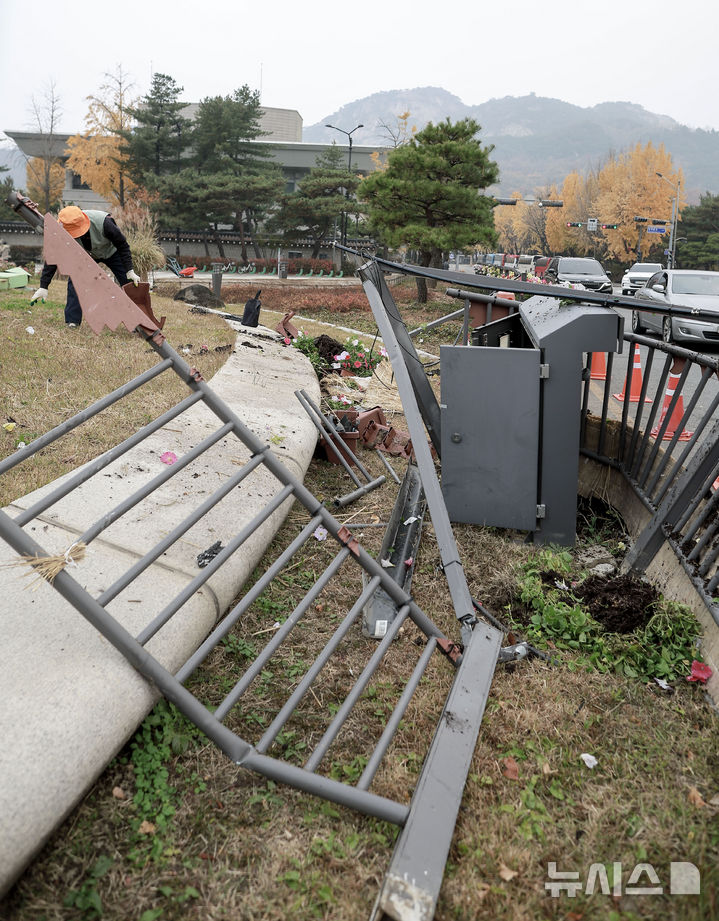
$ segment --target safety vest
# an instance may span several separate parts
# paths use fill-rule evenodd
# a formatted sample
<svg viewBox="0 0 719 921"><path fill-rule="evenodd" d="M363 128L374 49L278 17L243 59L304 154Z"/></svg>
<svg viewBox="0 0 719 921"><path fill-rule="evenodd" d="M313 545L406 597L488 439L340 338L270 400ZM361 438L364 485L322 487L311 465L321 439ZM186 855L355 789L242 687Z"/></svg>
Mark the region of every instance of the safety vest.
<svg viewBox="0 0 719 921"><path fill-rule="evenodd" d="M108 212L96 210L86 210L84 212L90 220L90 226L89 231L91 244L90 253L96 259L106 259L113 255L117 250L115 246L105 235L103 231L104 220L108 216Z"/></svg>

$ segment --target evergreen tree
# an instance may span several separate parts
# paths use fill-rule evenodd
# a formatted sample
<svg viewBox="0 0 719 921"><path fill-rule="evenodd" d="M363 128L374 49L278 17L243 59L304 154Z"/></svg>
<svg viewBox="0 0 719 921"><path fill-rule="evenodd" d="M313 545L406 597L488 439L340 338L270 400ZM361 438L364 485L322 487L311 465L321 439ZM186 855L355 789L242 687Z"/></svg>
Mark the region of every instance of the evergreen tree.
<svg viewBox="0 0 719 921"><path fill-rule="evenodd" d="M719 266L719 196L708 192L701 196L699 205L686 207L681 216L681 222L677 230L679 237L677 244L677 262L684 268L717 270Z"/></svg>
<svg viewBox="0 0 719 921"><path fill-rule="evenodd" d="M241 257L244 263L248 262L245 235L247 231L256 232L257 224L268 208L278 200L285 182L280 169L272 160L270 148L257 140L264 134L260 125L261 109L258 92L244 85L229 96L207 97L200 102L193 133L193 157L197 174L202 177L209 213L221 211L240 233Z"/></svg>
<svg viewBox="0 0 719 921"><path fill-rule="evenodd" d="M272 160L269 148L258 141L263 133L260 125L261 111L258 93L244 86L229 96L207 97L200 102L191 134L191 147L184 168L172 174L152 175L144 173L148 188L155 196L154 211L165 226L174 226L179 222L197 227L213 227L216 231L219 223L231 223L241 234L242 260L248 262L245 233L254 230L268 207L276 202L284 184L281 171ZM216 232L220 254L224 255Z"/></svg>
<svg viewBox="0 0 719 921"><path fill-rule="evenodd" d="M150 90L130 112L137 123L133 130L125 134L129 164L133 177L138 184L145 184L147 174L159 176L180 171L183 166L183 159L191 141L191 120L180 114L187 104L178 99L183 90L172 77L161 73L154 73L152 79Z"/></svg>
<svg viewBox="0 0 719 921"><path fill-rule="evenodd" d="M7 203L7 198L16 188L11 175L8 175L3 178L3 174L9 172L8 167L0 166L0 220L9 221L15 221L22 220Z"/></svg>
<svg viewBox="0 0 719 921"><path fill-rule="evenodd" d="M344 156L337 146L333 146L317 157L315 166L301 182L295 192L282 196L279 209L270 222L271 228L279 230L287 241L309 238L312 242L312 258L318 258L320 247L333 237L344 215L355 208L355 204L347 197L354 193L360 181L356 173L350 173L344 165Z"/></svg>
<svg viewBox="0 0 719 921"><path fill-rule="evenodd" d="M257 169L264 165L271 156L270 148L258 142L264 133L260 125L261 109L258 91L252 91L245 84L229 96L207 97L200 102L194 125L193 136L194 158L198 168L205 172L218 172L230 166L235 169Z"/></svg>
<svg viewBox="0 0 719 921"><path fill-rule="evenodd" d="M498 180L498 167L489 157L493 147L484 147L476 136L481 126L468 117L453 124L449 119L435 126L431 122L407 143L389 152L387 169L372 173L361 183L359 195L368 205L371 224L384 242L391 247L407 246L419 250L419 261L422 266L440 265L443 252L479 244L492 245L495 240L491 200L479 192ZM424 279L417 279L419 302L426 302L427 292Z"/></svg>

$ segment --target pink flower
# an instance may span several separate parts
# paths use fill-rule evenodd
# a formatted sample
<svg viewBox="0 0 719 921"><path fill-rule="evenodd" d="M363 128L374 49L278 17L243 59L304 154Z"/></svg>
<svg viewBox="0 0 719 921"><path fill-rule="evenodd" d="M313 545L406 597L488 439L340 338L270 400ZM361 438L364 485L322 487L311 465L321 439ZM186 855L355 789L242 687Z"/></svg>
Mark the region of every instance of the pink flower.
<svg viewBox="0 0 719 921"><path fill-rule="evenodd" d="M173 465L178 460L177 456L174 452L170 451L166 451L160 456L160 460L164 463L168 465Z"/></svg>
<svg viewBox="0 0 719 921"><path fill-rule="evenodd" d="M359 361L355 361L354 363L354 367L356 368L360 368L362 365L363 364Z"/></svg>
<svg viewBox="0 0 719 921"><path fill-rule="evenodd" d="M289 337L285 337L283 340L284 344L289 345L291 344L291 340Z"/></svg>

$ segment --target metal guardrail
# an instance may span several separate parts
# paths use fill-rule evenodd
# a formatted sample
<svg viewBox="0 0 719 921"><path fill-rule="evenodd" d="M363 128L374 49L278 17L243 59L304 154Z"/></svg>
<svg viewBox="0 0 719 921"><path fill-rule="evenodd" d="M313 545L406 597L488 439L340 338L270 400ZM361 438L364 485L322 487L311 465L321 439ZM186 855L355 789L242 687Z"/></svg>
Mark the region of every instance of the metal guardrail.
<svg viewBox="0 0 719 921"><path fill-rule="evenodd" d="M719 404L719 359L641 335L623 334L627 349L621 414L617 420L615 409L619 395L613 394L612 375L615 355L602 353L606 367L605 384L598 402L599 426L597 432L586 424L590 407L593 354L587 355L581 410L580 453L620 470L652 517L625 557L624 568L644 572L666 539L715 621L719 625L719 418L715 418ZM401 264L376 257L374 261L382 269L495 293L504 290L520 296L536 295L539 288L532 283ZM635 298L559 286L541 285L538 292L564 300L635 310ZM663 316L692 317L716 323L716 316L693 306L664 306L651 304L642 307ZM645 372L636 399L632 399L635 348L644 350ZM451 294L465 299L465 312L474 298L491 303L493 298L457 288ZM651 370L665 356L659 377L650 387ZM422 399L419 405L429 431L431 418Z"/></svg>
<svg viewBox="0 0 719 921"><path fill-rule="evenodd" d="M232 761L262 776L399 826L401 830L377 906L394 918L433 916L458 811L499 653L502 632L474 617L472 601L450 533L444 534L443 561L458 622L448 637L346 527L342 525L180 355L169 345L158 325L122 293L107 297L107 279L80 245L66 245L63 232L49 215L45 219L45 251L74 282L89 326L96 332L123 324L139 335L138 347L150 347L159 358L156 365L0 462L0 476L21 465L26 471L39 451L54 444L132 394L154 405L147 386L160 377L176 375L187 386L185 398L113 448L58 483L15 518L0 509L0 537L41 576ZM303 509L303 522L204 640L172 674L155 655L150 640L176 626L178 616L218 570L289 499ZM212 461L212 450L237 451L240 468L209 494L183 487L183 514L169 531L95 595L61 561L74 561L72 550L83 549L137 512L150 513L174 478ZM207 418L207 435L159 474L138 466L137 488L119 502L100 487L88 505L93 517L50 575L44 566L59 559L34 538L38 518L67 496L76 499L119 461L169 422L182 425L185 412L201 403ZM452 676L412 797L391 798L384 793L386 758L420 683L439 653ZM232 513L225 501L237 489L266 501L254 518L226 537L196 574L191 570L176 596L151 599L141 588L156 562L198 525ZM246 623L256 603L304 547L312 545L317 573L309 586L298 584L284 620L249 635ZM364 646L355 650L362 661L357 674L342 664L370 599L381 588L394 609L394 616L378 641L357 637ZM392 675L381 725L366 720L366 692L392 658ZM251 653L234 658L230 674L212 675L204 666L230 637L252 644ZM125 601L130 586L142 593L143 605L136 628L129 629L115 600ZM283 654L297 664L292 680L275 679L271 701L262 692L261 681L281 668ZM352 777L347 753L336 755L339 738L363 767L354 782L338 779L331 757L345 760L339 777ZM319 706L314 689L330 672L334 708ZM438 486L424 438L417 451L428 463L434 478L425 488L436 503ZM416 628L421 646L395 643L403 626ZM281 740L290 721L299 742L289 750ZM433 523L441 543L443 522L433 514ZM203 670L205 680L196 688L190 680ZM358 740L353 727L360 722L365 729ZM333 607L332 617L322 614L325 605Z"/></svg>
<svg viewBox="0 0 719 921"><path fill-rule="evenodd" d="M714 618L719 625L719 507L719 427L719 359L641 335L625 334L626 349L623 393L616 394L615 355L605 355L606 373L603 388L592 375L593 357L590 352L584 372L582 409L581 454L620 470L652 518L637 537L624 562L625 569L644 572L666 539ZM587 425L590 413L598 415L598 427ZM621 401L621 414L616 410Z"/></svg>

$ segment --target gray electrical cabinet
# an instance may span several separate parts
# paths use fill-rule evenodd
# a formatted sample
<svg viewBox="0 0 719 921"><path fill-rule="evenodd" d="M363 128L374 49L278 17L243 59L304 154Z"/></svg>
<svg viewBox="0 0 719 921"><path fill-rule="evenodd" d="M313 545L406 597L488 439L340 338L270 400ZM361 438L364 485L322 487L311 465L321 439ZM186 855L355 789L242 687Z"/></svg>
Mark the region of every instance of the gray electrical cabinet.
<svg viewBox="0 0 719 921"><path fill-rule="evenodd" d="M613 309L585 304L562 305L558 299L539 296L522 303L518 313L472 330L472 346L442 346L440 350L442 491L451 521L512 528L533 532L535 542L571 546L575 543L582 376L585 352L621 351L623 320Z"/></svg>

